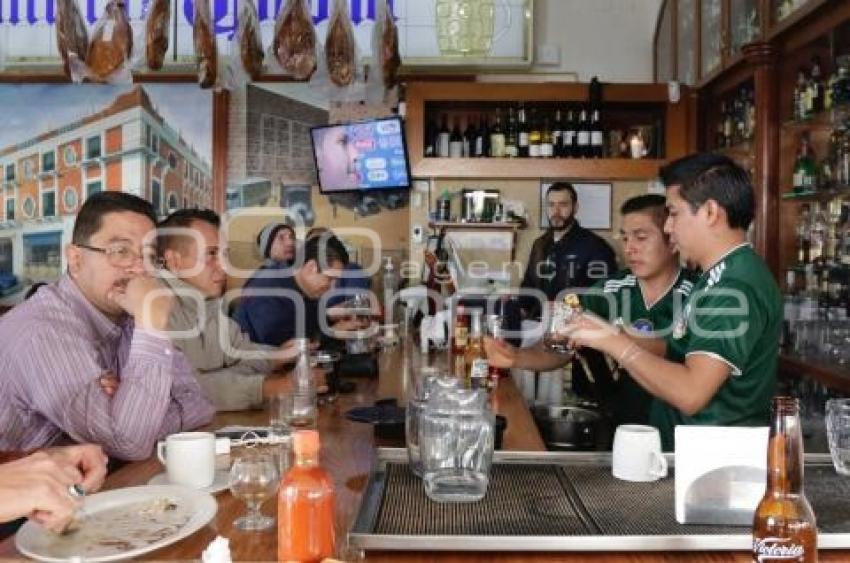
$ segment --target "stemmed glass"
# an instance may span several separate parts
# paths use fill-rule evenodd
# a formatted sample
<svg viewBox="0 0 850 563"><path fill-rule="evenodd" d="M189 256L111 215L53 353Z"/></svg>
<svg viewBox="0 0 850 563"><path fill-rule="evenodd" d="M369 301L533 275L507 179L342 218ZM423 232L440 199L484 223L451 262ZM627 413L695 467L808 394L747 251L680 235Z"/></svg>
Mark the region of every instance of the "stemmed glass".
<svg viewBox="0 0 850 563"><path fill-rule="evenodd" d="M273 496L279 486L279 476L277 464L268 454L253 453L237 458L231 467L229 484L231 493L237 498L241 499L247 505L248 515L235 519L234 524L238 529L245 531L265 530L274 525L274 518L260 514L260 508L264 502Z"/></svg>

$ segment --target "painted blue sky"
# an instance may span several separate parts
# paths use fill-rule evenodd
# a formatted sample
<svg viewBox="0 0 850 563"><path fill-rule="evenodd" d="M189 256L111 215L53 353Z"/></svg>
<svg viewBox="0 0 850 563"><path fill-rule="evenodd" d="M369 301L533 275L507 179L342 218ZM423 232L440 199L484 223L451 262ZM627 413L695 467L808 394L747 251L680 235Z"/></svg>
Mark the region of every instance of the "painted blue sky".
<svg viewBox="0 0 850 563"><path fill-rule="evenodd" d="M121 93L131 89L132 85L117 86L65 84L61 85L33 84L18 85L10 84L0 84L0 147L5 147L31 138L48 130L63 126L106 107ZM194 146L197 153L211 164L212 142L212 94L193 84L145 84L144 87L158 111L172 128L180 132L187 143Z"/></svg>

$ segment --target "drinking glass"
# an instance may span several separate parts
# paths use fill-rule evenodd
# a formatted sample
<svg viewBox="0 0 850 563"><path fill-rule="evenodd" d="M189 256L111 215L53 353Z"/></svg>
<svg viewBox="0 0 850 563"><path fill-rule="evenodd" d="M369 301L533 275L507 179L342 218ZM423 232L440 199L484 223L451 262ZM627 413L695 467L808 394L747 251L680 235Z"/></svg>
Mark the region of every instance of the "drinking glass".
<svg viewBox="0 0 850 563"><path fill-rule="evenodd" d="M231 467L229 484L231 493L246 504L248 511L248 515L235 519L234 524L238 529L245 531L266 530L274 525L274 518L261 514L260 509L263 503L274 495L279 483L279 475L276 461L266 454L253 453L236 459Z"/></svg>
<svg viewBox="0 0 850 563"><path fill-rule="evenodd" d="M826 421L828 445L833 463L837 472L842 475L850 476L850 399L831 399L826 402Z"/></svg>
<svg viewBox="0 0 850 563"><path fill-rule="evenodd" d="M549 303L547 328L543 337L543 343L549 349L557 353L567 355L571 355L575 352L570 346L567 338L564 333L564 329L573 319L577 313L572 307L565 303L557 301Z"/></svg>

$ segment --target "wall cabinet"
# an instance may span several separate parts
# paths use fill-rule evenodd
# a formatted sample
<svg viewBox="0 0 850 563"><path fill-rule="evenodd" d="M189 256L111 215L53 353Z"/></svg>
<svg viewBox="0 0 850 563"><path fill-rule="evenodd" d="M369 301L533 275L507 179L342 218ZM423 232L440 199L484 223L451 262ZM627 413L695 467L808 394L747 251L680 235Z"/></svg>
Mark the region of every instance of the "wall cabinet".
<svg viewBox="0 0 850 563"><path fill-rule="evenodd" d="M413 176L423 178L562 178L619 180L656 178L659 167L668 159L684 155L691 149L687 135L692 97L688 88L684 88L679 103L668 103L668 88L661 84L604 84L599 104L602 116L602 132L605 146L603 158L450 158L434 156L433 149L426 149L437 128L442 129L444 121L448 128L462 132L471 126L476 127L482 118L491 126L496 115L500 116L501 127L505 127L508 110L521 107L552 117L557 109L565 112L586 107L590 90L587 84L567 83L523 84L497 84L460 81L456 82L412 82L407 85L406 94L407 107L406 132ZM621 158L618 152L617 134L625 141L627 135L640 134L647 147L656 147L647 155L655 158ZM552 130L552 123L544 126Z"/></svg>

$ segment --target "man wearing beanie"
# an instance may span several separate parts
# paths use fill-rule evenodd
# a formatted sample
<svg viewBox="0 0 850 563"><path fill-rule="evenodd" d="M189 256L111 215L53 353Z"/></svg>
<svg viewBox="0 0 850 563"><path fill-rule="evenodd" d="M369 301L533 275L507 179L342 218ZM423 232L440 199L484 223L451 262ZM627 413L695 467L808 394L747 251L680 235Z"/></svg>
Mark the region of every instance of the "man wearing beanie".
<svg viewBox="0 0 850 563"><path fill-rule="evenodd" d="M291 225L283 222L272 222L265 226L257 235L257 243L258 251L266 266L279 265L283 264L287 266L291 264L295 256L295 251L296 237L295 232Z"/></svg>
<svg viewBox="0 0 850 563"><path fill-rule="evenodd" d="M331 233L326 233L304 242L303 257L299 256L299 262L286 269L260 271L251 278L243 288L241 301L234 317L253 342L276 346L292 338L318 339L321 335L321 318L325 313L319 309L320 297L330 290L334 282L342 273L349 260L345 246ZM357 325L348 326L355 321L343 320L334 324L333 328L337 330L353 330Z"/></svg>

